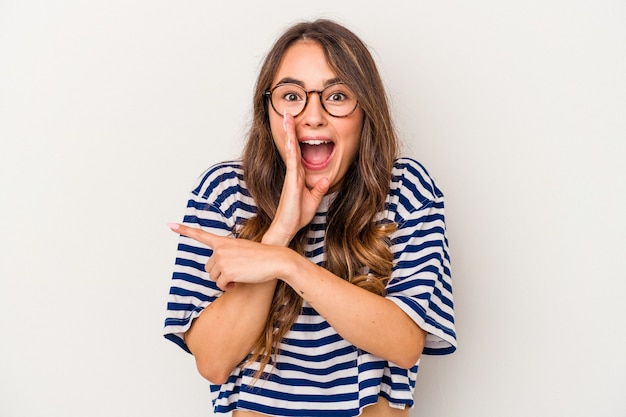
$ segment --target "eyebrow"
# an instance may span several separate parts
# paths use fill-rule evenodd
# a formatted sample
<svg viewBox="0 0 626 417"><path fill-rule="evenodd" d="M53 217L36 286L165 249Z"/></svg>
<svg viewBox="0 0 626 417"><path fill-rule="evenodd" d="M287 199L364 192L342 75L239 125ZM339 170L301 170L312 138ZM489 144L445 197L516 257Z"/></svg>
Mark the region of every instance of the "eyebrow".
<svg viewBox="0 0 626 417"><path fill-rule="evenodd" d="M299 80L289 77L285 77L280 80L275 84L278 85L287 83L294 84L301 86L304 89L306 89L303 81ZM324 82L324 87L340 82L339 78L333 78Z"/></svg>

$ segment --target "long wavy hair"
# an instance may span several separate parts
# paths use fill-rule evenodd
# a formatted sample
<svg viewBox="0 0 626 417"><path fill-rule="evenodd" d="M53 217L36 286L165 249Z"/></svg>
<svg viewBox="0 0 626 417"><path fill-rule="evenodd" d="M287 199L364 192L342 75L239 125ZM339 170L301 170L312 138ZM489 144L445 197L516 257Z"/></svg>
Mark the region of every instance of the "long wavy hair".
<svg viewBox="0 0 626 417"><path fill-rule="evenodd" d="M337 195L328 210L324 249L326 256L324 267L336 275L358 286L377 294L383 295L392 270L393 258L390 248L389 235L395 228L395 224L377 221L376 215L383 210L390 183L392 168L398 152L397 140L390 116L386 94L373 58L362 41L347 28L326 19L296 24L288 29L276 42L264 60L257 80L253 98L253 120L243 152L244 180L257 205L257 214L237 227L236 237L259 241L268 229L276 213L285 173L285 166L272 137L269 120L269 104L264 92L269 89L285 52L290 46L299 41L315 42L323 48L327 62L339 79L353 91L364 114L364 121L357 155L341 184ZM265 329L254 346L249 361L260 361L259 375L278 350L278 346L301 312L303 299L289 286L279 279ZM302 254L307 240L308 225L299 231L290 244L290 248Z"/></svg>

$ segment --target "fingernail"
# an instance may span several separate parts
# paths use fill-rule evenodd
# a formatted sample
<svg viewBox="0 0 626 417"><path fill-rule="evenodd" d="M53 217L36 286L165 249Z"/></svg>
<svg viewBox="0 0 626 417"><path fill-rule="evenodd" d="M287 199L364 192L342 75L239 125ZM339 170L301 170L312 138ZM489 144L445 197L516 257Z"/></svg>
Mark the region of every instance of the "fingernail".
<svg viewBox="0 0 626 417"><path fill-rule="evenodd" d="M167 223L167 225L170 229L174 231L178 231L179 227L179 224L175 223Z"/></svg>
<svg viewBox="0 0 626 417"><path fill-rule="evenodd" d="M287 116L286 109L283 113L283 126L285 133L287 130L286 122Z"/></svg>

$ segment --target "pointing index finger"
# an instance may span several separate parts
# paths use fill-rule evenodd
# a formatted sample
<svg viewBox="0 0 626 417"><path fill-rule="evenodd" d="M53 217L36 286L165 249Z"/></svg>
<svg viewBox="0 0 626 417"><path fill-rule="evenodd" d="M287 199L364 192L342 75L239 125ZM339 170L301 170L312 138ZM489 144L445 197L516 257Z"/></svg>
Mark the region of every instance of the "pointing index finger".
<svg viewBox="0 0 626 417"><path fill-rule="evenodd" d="M167 223L167 226L173 231L182 235L190 238L202 243L206 244L207 246L214 247L217 242L218 236L200 229L186 226L178 223Z"/></svg>

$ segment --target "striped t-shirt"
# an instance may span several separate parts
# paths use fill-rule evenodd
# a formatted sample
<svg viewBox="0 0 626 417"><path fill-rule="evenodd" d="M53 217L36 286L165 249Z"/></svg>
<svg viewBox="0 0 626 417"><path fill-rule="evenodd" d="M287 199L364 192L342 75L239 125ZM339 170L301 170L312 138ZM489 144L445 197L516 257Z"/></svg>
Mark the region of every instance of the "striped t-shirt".
<svg viewBox="0 0 626 417"><path fill-rule="evenodd" d="M413 394L419 362L408 370L357 348L346 341L305 301L300 315L281 343L273 366L267 368L270 377L255 378L256 364L236 367L225 384L212 386L214 413L227 413L237 408L273 416L357 416L364 407L376 403L379 396L385 397L393 408L413 407ZM391 235L391 249L394 255L393 272L386 289L386 298L390 299L428 333L423 354L449 354L456 348L449 254L445 227L443 194L421 164L411 159L403 158L396 161L384 210L376 220L396 222L397 230ZM217 164L207 170L199 179L190 196L183 222L191 227L200 227L214 234L230 235L241 221L255 215L256 204L247 190L240 161ZM211 253L209 248L189 238L181 237L175 263L165 323L165 337L189 351L182 338L192 322L222 291L208 277L203 267ZM326 213L336 193L324 197L313 220L305 253L309 260L319 265L325 261L324 244Z"/></svg>

